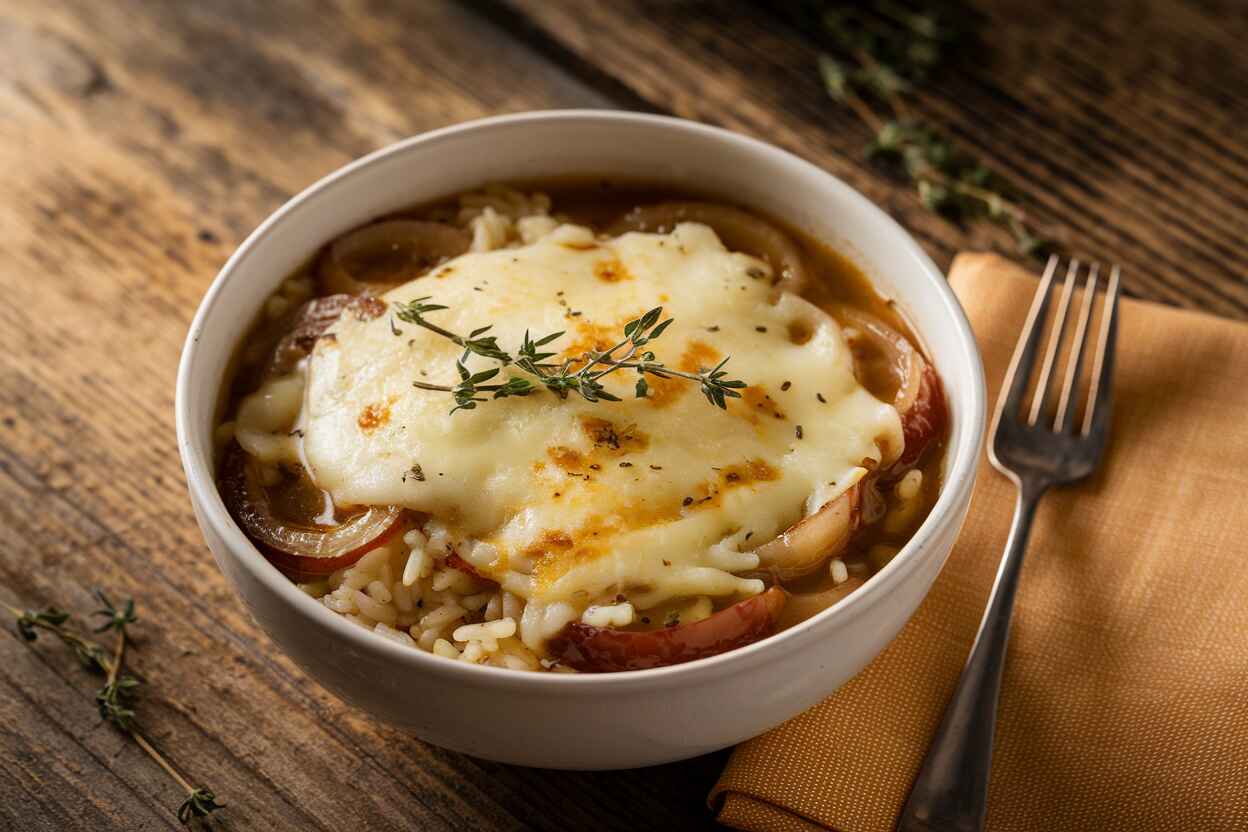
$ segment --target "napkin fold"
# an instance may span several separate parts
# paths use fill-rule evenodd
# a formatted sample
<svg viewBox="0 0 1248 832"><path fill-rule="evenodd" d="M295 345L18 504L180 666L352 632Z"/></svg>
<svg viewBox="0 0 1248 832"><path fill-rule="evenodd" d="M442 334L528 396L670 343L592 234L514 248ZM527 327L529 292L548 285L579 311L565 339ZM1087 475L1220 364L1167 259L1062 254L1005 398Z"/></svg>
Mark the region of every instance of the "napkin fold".
<svg viewBox="0 0 1248 832"><path fill-rule="evenodd" d="M1248 830L1248 326L1200 314L1124 299L1120 313L1113 423L1107 459L1095 478L1077 487L1053 490L1041 502L1023 570L1003 683L987 819L989 831ZM897 639L867 668L826 701L778 728L738 747L709 798L722 823L747 830L891 831L969 650L1008 533L1016 490L984 459L965 528L931 593ZM962 254L954 261L949 280L968 313L982 352L993 404L1037 283L1021 267L994 255Z"/></svg>

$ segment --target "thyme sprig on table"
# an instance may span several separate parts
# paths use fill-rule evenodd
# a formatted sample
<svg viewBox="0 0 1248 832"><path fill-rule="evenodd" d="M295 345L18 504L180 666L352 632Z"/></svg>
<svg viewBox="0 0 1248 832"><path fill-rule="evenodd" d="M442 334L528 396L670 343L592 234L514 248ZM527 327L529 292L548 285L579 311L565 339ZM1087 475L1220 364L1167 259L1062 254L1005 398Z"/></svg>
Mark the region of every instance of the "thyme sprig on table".
<svg viewBox="0 0 1248 832"><path fill-rule="evenodd" d="M188 825L193 818L205 817L223 807L210 789L193 786L147 738L136 725L133 704L140 681L123 670L128 639L127 626L138 622L133 599L128 599L118 607L98 588L94 594L103 606L90 614L106 620L94 629L95 633L116 632L116 640L111 652L95 641L86 637L70 626L70 614L51 605L41 611L19 609L5 605L14 617L18 634L27 644L36 641L40 631L50 633L71 649L87 669L105 675L105 683L96 694L95 699L101 718L127 735L184 790L186 797L176 814L180 822Z"/></svg>
<svg viewBox="0 0 1248 832"><path fill-rule="evenodd" d="M738 390L748 386L744 381L726 378L726 358L713 368L692 373L667 367L644 347L662 335L675 319L661 320L663 309L659 306L625 324L622 340L605 351L590 351L558 363L547 361L558 353L542 349L566 334L561 330L535 339L527 329L516 357L501 349L495 336L485 336L492 326L478 328L465 337L449 331L427 320L425 314L449 308L441 304L427 303L432 298L425 296L395 307L395 314L400 320L421 326L452 341L465 349L455 363L460 382L452 386L415 381L414 386L422 389L452 393L456 405L450 412L475 409L479 402L516 396L527 396L544 388L564 399L574 393L591 402L622 400L605 388L600 379L620 370L633 370L638 376L634 389L636 398L645 398L649 393L648 375L663 379L680 378L698 383L702 393L712 405L726 410L726 398L740 398ZM494 381L503 369L498 367L475 372L468 370L467 363L471 354L497 361L505 367L512 366L526 374L509 376L503 381Z"/></svg>
<svg viewBox="0 0 1248 832"><path fill-rule="evenodd" d="M811 0L804 4L803 26L813 22L832 52L819 55L818 66L827 95L846 106L875 133L867 149L868 158L889 164L915 186L919 200L927 208L955 222L988 221L1009 230L1022 255L1045 256L1053 245L1036 233L1023 208L1011 198L1008 184L944 133L915 114L913 104L921 85L968 47L968 14L957 10L957 3L927 3L918 10L890 0L856 3Z"/></svg>

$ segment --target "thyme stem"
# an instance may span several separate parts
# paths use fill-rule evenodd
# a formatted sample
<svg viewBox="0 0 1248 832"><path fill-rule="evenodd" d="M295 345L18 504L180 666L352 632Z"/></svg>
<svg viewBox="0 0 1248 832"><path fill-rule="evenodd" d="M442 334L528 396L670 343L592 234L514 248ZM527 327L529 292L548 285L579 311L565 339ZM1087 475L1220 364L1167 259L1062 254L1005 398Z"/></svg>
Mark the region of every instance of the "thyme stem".
<svg viewBox="0 0 1248 832"><path fill-rule="evenodd" d="M116 642L113 660L110 667L107 668L106 686L111 686L115 684L117 680L117 676L122 665L124 653L126 646L126 635L124 629L119 632Z"/></svg>
<svg viewBox="0 0 1248 832"><path fill-rule="evenodd" d="M591 376L596 380L603 377L625 366L622 362L628 361L637 351L638 345L630 339L625 339L596 357L581 370L587 373L595 366L600 363L607 365L607 369ZM627 345L631 345L629 349L619 361L612 360L611 357L615 351ZM628 365L634 367L639 365Z"/></svg>
<svg viewBox="0 0 1248 832"><path fill-rule="evenodd" d="M422 318L417 323L421 326L434 332L461 346L465 346L465 339L460 336L430 322Z"/></svg>
<svg viewBox="0 0 1248 832"><path fill-rule="evenodd" d="M91 668L105 673L105 683L96 696L102 718L128 736L185 791L186 798L177 810L177 818L185 825L194 817L203 817L222 807L211 790L194 786L179 773L168 758L155 747L132 721L133 713L128 706L137 680L130 676L121 676L127 644L127 625L136 621L133 601L129 600L119 608L115 608L102 592L96 591L105 608L94 613L110 619L98 631L114 629L117 633L115 645L111 654L99 643L84 637L65 625L71 616L51 606L42 612L24 611L6 603L2 605L16 620L19 634L26 643L36 640L35 629L51 633L68 646Z"/></svg>
<svg viewBox="0 0 1248 832"><path fill-rule="evenodd" d="M923 175L937 180L959 193L988 204L995 203L1000 211L1019 222L1026 222L1026 212L1014 203L1001 197L998 193L969 183L953 180L939 171L934 170Z"/></svg>
<svg viewBox="0 0 1248 832"><path fill-rule="evenodd" d="M867 151L869 157L893 161L915 188L923 206L954 221L987 221L1009 230L1022 254L1033 256L1046 254L1053 245L1035 234L1025 210L1006 196L1008 189L998 176L917 115L912 102L920 96L916 88L948 63L955 54L964 53L967 28L947 4L912 7L885 0L861 3L814 0L794 7L803 28L822 32L835 56L821 53L817 64L828 96L849 108L875 135Z"/></svg>
<svg viewBox="0 0 1248 832"><path fill-rule="evenodd" d="M418 389L452 393L455 403L452 414L461 409L470 410L489 398L496 399L528 395L543 388L564 399L572 391L591 402L621 400L602 386L601 378L623 369L635 370L639 376L635 389L636 398L645 398L648 392L647 375L663 378L677 377L698 382L702 393L712 405L726 409L726 398L740 398L738 390L747 386L743 381L725 378L726 358L713 369L692 373L671 369L656 360L654 353L646 352L636 359L640 350L663 333L674 322L671 318L661 321L662 307L654 308L624 326L624 339L605 351L584 353L577 359L567 359L558 366L545 362L556 353L538 351L562 336L564 332L556 332L535 340L526 332L517 358L499 348L495 337L482 337L492 326L476 329L466 338L426 321L425 313L447 309L444 305L425 303L431 298L423 297L395 307L398 319L421 326L464 347L464 353L455 363L461 381L453 386L420 381L411 382ZM514 374L501 383L488 383L500 373L499 368L473 373L465 365L472 353L495 360L506 366L511 365L534 380ZM573 372L572 365L583 360L583 365Z"/></svg>
<svg viewBox="0 0 1248 832"><path fill-rule="evenodd" d="M181 786L188 795L196 790L146 738L143 734L131 728L128 732L142 750L168 774L177 784Z"/></svg>
<svg viewBox="0 0 1248 832"><path fill-rule="evenodd" d="M879 92L891 109L896 119L903 120L909 120L911 116L909 108L900 95L895 92L893 87L883 84L879 84ZM886 71L872 55L864 49L854 49L854 57L867 71L877 77Z"/></svg>
<svg viewBox="0 0 1248 832"><path fill-rule="evenodd" d="M433 391L454 393L457 388L447 385L441 385L418 381L413 381L412 385L417 388ZM491 392L504 389L506 385L500 384L495 384L491 385L475 385L474 389L479 392Z"/></svg>

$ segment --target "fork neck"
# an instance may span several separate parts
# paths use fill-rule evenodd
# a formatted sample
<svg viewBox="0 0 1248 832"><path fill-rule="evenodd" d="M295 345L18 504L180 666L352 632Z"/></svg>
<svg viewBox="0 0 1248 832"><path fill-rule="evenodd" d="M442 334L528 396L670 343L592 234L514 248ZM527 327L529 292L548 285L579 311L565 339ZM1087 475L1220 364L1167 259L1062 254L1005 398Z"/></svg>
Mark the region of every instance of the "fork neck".
<svg viewBox="0 0 1248 832"><path fill-rule="evenodd" d="M1048 478L1033 474L1015 475L1015 483L1019 491L1017 504L1020 509L1033 508L1035 504L1053 484Z"/></svg>

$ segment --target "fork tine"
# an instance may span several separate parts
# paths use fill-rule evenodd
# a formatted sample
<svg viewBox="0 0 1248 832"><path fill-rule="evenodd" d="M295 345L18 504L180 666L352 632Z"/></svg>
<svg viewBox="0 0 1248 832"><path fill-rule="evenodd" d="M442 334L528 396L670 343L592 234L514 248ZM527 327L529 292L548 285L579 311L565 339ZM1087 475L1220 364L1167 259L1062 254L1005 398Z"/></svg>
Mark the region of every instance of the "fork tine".
<svg viewBox="0 0 1248 832"><path fill-rule="evenodd" d="M1080 263L1077 259L1072 259L1068 268L1054 324L1049 337L1039 378L1036 387L1028 420L1028 424L1035 426L1048 395L1050 377L1063 336L1070 303Z"/></svg>
<svg viewBox="0 0 1248 832"><path fill-rule="evenodd" d="M1094 429L1103 433L1108 425L1110 414L1110 397L1115 351L1117 323L1120 269L1117 264L1112 268L1105 298L1098 348L1094 361L1089 396L1082 429L1083 435L1090 435Z"/></svg>
<svg viewBox="0 0 1248 832"><path fill-rule="evenodd" d="M1086 282L1080 315L1072 342L1070 355L1067 362L1066 375L1060 396L1054 424L1054 432L1064 432L1068 425L1066 418L1072 403L1074 388L1080 376L1087 337L1099 276L1099 264L1093 264ZM1071 417L1069 425L1073 425L1075 420Z"/></svg>
<svg viewBox="0 0 1248 832"><path fill-rule="evenodd" d="M1051 284L1058 265L1058 256L1051 255L1035 295L1021 336L1017 344L1006 374L998 403L996 417L997 421L1008 414L1009 418L1016 418L1035 360L1044 321L1047 315Z"/></svg>

